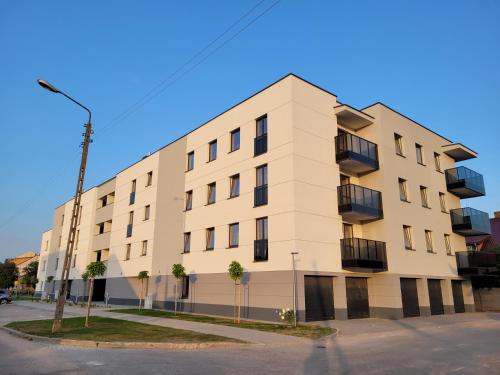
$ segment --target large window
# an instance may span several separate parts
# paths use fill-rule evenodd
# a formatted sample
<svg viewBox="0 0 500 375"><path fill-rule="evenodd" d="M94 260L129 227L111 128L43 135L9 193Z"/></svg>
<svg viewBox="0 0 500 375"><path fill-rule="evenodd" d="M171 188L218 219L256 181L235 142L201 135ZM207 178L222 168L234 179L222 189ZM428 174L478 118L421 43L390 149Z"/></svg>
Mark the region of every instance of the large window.
<svg viewBox="0 0 500 375"><path fill-rule="evenodd" d="M415 145L416 153L416 159L418 164L424 165L423 148L422 146L416 143Z"/></svg>
<svg viewBox="0 0 500 375"><path fill-rule="evenodd" d="M150 216L150 205L146 205L144 211L144 221L149 220Z"/></svg>
<svg viewBox="0 0 500 375"><path fill-rule="evenodd" d="M148 242L149 241L146 240L142 241L141 257L142 256L146 256L147 254L148 246Z"/></svg>
<svg viewBox="0 0 500 375"><path fill-rule="evenodd" d="M343 238L346 239L352 238L354 237L353 230L353 224L343 223Z"/></svg>
<svg viewBox="0 0 500 375"><path fill-rule="evenodd" d="M195 158L194 151L192 151L187 154L187 171L189 171L193 170L195 161L194 156Z"/></svg>
<svg viewBox="0 0 500 375"><path fill-rule="evenodd" d="M267 115L256 120L256 136L254 140L254 156L258 156L267 152Z"/></svg>
<svg viewBox="0 0 500 375"><path fill-rule="evenodd" d="M191 234L190 232L186 232L185 234L184 232L184 247L183 251L184 253L188 253L190 252Z"/></svg>
<svg viewBox="0 0 500 375"><path fill-rule="evenodd" d="M433 245L432 235L432 231L428 230L425 230L425 234L426 246L427 252L432 253L434 252Z"/></svg>
<svg viewBox="0 0 500 375"><path fill-rule="evenodd" d="M259 240L267 240L268 238L268 218L266 217L262 217L264 218L260 218L256 219L256 239Z"/></svg>
<svg viewBox="0 0 500 375"><path fill-rule="evenodd" d="M152 185L153 172L151 171L149 172L148 172L146 181L146 185L145 186L147 187Z"/></svg>
<svg viewBox="0 0 500 375"><path fill-rule="evenodd" d="M55 270L59 269L58 268L59 262L59 258L56 258L55 266Z"/></svg>
<svg viewBox="0 0 500 375"><path fill-rule="evenodd" d="M215 140L211 142L209 144L209 162L217 159L217 140Z"/></svg>
<svg viewBox="0 0 500 375"><path fill-rule="evenodd" d="M441 210L443 213L447 213L446 202L446 198L445 193L441 193L440 191L439 196Z"/></svg>
<svg viewBox="0 0 500 375"><path fill-rule="evenodd" d="M267 165L263 165L256 168L256 185L257 187L264 186L268 184L268 170Z"/></svg>
<svg viewBox="0 0 500 375"><path fill-rule="evenodd" d="M234 223L229 225L229 248L238 247L239 243L239 223Z"/></svg>
<svg viewBox="0 0 500 375"><path fill-rule="evenodd" d="M212 226L212 228L207 228L206 231L206 250L212 250L214 249L215 239L215 230Z"/></svg>
<svg viewBox="0 0 500 375"><path fill-rule="evenodd" d="M435 167L436 171L441 172L442 170L441 171L440 160L440 155L438 153L434 153L434 157Z"/></svg>
<svg viewBox="0 0 500 375"><path fill-rule="evenodd" d="M408 202L407 183L406 179L398 178L399 189L400 199L402 201Z"/></svg>
<svg viewBox="0 0 500 375"><path fill-rule="evenodd" d="M396 133L394 133L395 151L397 155L404 156L403 147L402 136Z"/></svg>
<svg viewBox="0 0 500 375"><path fill-rule="evenodd" d="M447 255L451 255L452 253L450 238L450 235L448 234L444 234L444 238L446 251Z"/></svg>
<svg viewBox="0 0 500 375"><path fill-rule="evenodd" d="M182 278L181 294L180 298L182 299L186 299L189 298L189 275L187 275Z"/></svg>
<svg viewBox="0 0 500 375"><path fill-rule="evenodd" d="M409 250L413 250L411 226L403 225L403 229L404 239L405 248Z"/></svg>
<svg viewBox="0 0 500 375"><path fill-rule="evenodd" d="M77 254L74 254L73 258L72 267L73 268L75 268L76 264Z"/></svg>
<svg viewBox="0 0 500 375"><path fill-rule="evenodd" d="M130 260L131 252L131 244L129 243L130 244L126 244L125 255L125 260Z"/></svg>
<svg viewBox="0 0 500 375"><path fill-rule="evenodd" d="M420 186L421 203L423 207L428 208L430 208L429 205L428 201L427 188L424 186Z"/></svg>
<svg viewBox="0 0 500 375"><path fill-rule="evenodd" d="M193 191L191 190L186 192L186 197L185 210L188 211L192 209L192 203L193 195Z"/></svg>
<svg viewBox="0 0 500 375"><path fill-rule="evenodd" d="M214 182L207 185L207 204L212 204L216 202L216 183Z"/></svg>
<svg viewBox="0 0 500 375"><path fill-rule="evenodd" d="M256 120L256 136L259 137L267 134L267 115L265 115Z"/></svg>
<svg viewBox="0 0 500 375"><path fill-rule="evenodd" d="M135 203L136 184L136 180L134 179L131 184L131 191L129 197L129 205L131 205Z"/></svg>
<svg viewBox="0 0 500 375"><path fill-rule="evenodd" d="M238 197L240 194L240 176L241 175L237 174L230 177L230 198Z"/></svg>
<svg viewBox="0 0 500 375"><path fill-rule="evenodd" d="M231 143L230 152L236 151L236 150L240 149L240 130L239 128L234 130L231 133Z"/></svg>

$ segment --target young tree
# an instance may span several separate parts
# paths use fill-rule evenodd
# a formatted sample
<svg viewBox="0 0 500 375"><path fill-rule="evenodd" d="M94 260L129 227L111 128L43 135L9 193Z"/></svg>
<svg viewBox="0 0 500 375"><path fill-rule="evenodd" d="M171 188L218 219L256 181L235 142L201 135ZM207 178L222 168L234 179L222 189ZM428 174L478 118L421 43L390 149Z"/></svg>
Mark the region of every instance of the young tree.
<svg viewBox="0 0 500 375"><path fill-rule="evenodd" d="M239 325L240 321L241 299L241 278L243 274L243 268L240 263L236 261L232 261L228 269L229 274L230 278L234 281L235 285L235 291L234 312L234 316L235 322L236 320ZM237 306L237 315L236 312L236 304Z"/></svg>
<svg viewBox="0 0 500 375"><path fill-rule="evenodd" d="M180 279L186 276L185 269L181 264L173 264L172 269L172 273L176 279L175 290L174 315L175 313L176 315L177 309L179 283Z"/></svg>
<svg viewBox="0 0 500 375"><path fill-rule="evenodd" d="M0 288L8 288L14 286L14 282L18 279L18 270L15 264L14 263L9 261L6 261L3 263L0 262Z"/></svg>
<svg viewBox="0 0 500 375"><path fill-rule="evenodd" d="M23 274L21 277L21 283L29 287L34 288L38 282L37 275L39 262L35 261L26 266L24 270Z"/></svg>
<svg viewBox="0 0 500 375"><path fill-rule="evenodd" d="M142 304L144 293L144 280L148 278L149 276L148 271L140 271L138 275L138 278L141 282L140 298L139 305L139 309L142 309Z"/></svg>
<svg viewBox="0 0 500 375"><path fill-rule="evenodd" d="M85 281L89 280L90 282L88 300L86 318L85 323L85 327L89 327L89 321L91 304L93 291L94 281L96 277L103 276L106 270L106 266L104 262L100 261L96 261L98 262L93 262L87 265L86 272L82 275L82 279Z"/></svg>

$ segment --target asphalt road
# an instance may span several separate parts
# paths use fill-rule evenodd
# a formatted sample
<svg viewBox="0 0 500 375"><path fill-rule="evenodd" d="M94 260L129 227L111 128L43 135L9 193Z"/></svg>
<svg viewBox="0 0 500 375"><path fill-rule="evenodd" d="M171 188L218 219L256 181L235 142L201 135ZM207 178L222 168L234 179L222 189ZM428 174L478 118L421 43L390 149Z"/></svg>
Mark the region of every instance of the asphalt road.
<svg viewBox="0 0 500 375"><path fill-rule="evenodd" d="M342 374L500 374L500 314L483 314L461 314L454 316L408 319L394 325L373 319L365 323L366 331L358 329L357 321L344 322L340 336L321 342L311 342L307 345L251 345L241 348L182 351L115 349L91 349L42 344L19 339L0 331L0 374L184 374ZM46 313L25 307L1 305L0 322L4 323L13 319L43 318Z"/></svg>

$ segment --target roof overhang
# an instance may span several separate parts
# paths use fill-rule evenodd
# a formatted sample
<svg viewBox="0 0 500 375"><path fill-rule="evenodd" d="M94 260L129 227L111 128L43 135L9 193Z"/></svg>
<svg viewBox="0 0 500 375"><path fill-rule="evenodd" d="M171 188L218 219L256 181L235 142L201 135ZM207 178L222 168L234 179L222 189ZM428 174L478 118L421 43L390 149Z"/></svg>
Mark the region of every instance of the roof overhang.
<svg viewBox="0 0 500 375"><path fill-rule="evenodd" d="M443 152L452 158L456 161L461 161L471 159L477 157L477 153L465 146L459 143L451 144L442 146Z"/></svg>
<svg viewBox="0 0 500 375"><path fill-rule="evenodd" d="M334 108L337 119L338 124L356 131L367 126L372 124L374 119L373 117L351 107L345 104L343 104Z"/></svg>

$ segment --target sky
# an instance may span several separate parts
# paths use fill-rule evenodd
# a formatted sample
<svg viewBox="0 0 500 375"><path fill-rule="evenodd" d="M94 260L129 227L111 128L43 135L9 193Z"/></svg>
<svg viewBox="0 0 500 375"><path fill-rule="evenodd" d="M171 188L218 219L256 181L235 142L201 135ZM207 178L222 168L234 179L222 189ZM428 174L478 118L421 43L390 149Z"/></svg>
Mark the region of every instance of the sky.
<svg viewBox="0 0 500 375"><path fill-rule="evenodd" d="M461 203L490 213L500 209L500 180L499 165L500 127L500 0L468 1L310 1L288 0L190 1L82 1L20 1L3 3L0 13L0 125L2 137L0 151L0 260L28 250L40 251L41 233L52 226L54 208L73 197L86 113L63 97L41 89L35 81L42 77L92 109L95 133L89 156L85 187L91 187L104 181L150 152L154 151L285 75L292 72L338 95L338 100L359 108L380 101L452 140L463 143L479 153L479 157L462 164L483 174L488 195Z"/></svg>

